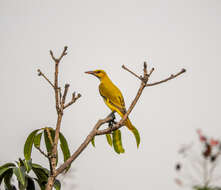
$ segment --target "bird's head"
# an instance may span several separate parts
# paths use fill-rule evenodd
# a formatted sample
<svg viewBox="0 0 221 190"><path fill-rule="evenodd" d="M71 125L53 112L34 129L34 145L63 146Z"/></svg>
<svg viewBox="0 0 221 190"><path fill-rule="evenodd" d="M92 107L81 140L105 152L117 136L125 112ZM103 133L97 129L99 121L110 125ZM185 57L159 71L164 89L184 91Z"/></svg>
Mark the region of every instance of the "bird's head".
<svg viewBox="0 0 221 190"><path fill-rule="evenodd" d="M106 73L104 70L95 70L93 71L88 71L84 73L89 74L91 74L95 76L101 80L108 75Z"/></svg>

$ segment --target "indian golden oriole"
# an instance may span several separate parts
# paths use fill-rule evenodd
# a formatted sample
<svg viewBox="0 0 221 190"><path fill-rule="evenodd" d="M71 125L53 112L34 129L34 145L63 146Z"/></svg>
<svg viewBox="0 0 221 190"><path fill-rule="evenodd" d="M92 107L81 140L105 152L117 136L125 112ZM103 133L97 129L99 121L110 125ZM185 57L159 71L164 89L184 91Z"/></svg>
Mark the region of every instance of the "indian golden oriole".
<svg viewBox="0 0 221 190"><path fill-rule="evenodd" d="M96 71L90 71L84 73L95 75L93 76L95 76L100 80L99 91L105 103L111 110L112 111L117 112L122 118L126 112L125 104L123 96L121 92L117 86L115 86L108 76L105 71L101 70L94 70ZM125 122L126 127L133 133L136 139L137 147L139 147L140 141L140 136L138 131L132 124L129 118L127 118L127 120ZM124 152L123 148L120 152ZM119 134L121 132L119 131L116 133Z"/></svg>

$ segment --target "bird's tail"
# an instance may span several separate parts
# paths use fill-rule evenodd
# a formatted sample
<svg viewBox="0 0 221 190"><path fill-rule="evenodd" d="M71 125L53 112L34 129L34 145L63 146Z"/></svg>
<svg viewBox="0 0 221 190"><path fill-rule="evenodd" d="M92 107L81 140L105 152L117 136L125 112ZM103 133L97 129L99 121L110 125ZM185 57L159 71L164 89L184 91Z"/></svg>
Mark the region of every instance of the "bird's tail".
<svg viewBox="0 0 221 190"><path fill-rule="evenodd" d="M136 126L133 126L129 118L125 121L125 124L130 131L132 131L133 134L136 140L137 146L138 149L140 142L140 135L138 131L135 127Z"/></svg>

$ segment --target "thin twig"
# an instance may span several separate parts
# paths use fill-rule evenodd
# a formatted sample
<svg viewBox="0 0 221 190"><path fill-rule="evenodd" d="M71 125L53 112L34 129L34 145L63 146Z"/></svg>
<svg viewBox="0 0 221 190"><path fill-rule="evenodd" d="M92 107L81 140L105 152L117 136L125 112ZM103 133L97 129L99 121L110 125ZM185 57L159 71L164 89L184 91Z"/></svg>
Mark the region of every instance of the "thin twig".
<svg viewBox="0 0 221 190"><path fill-rule="evenodd" d="M78 100L81 96L81 95L79 92L76 97L75 91L72 95L72 100L68 103L65 105L64 106L63 110L64 109L65 109L77 101L77 98Z"/></svg>
<svg viewBox="0 0 221 190"><path fill-rule="evenodd" d="M141 80L142 80L142 77L137 75L137 74L132 71L129 69L124 65L122 65L122 68L129 72L136 77Z"/></svg>
<svg viewBox="0 0 221 190"><path fill-rule="evenodd" d="M54 86L50 80L42 73L40 69L38 69L37 72L38 72L38 76L41 76L46 79L46 80L54 89Z"/></svg>
<svg viewBox="0 0 221 190"><path fill-rule="evenodd" d="M184 69L181 70L181 71L174 75L173 74L169 77L163 80L157 82L146 84L146 87L157 85L168 81L175 78L180 75L184 73L185 72L187 71Z"/></svg>
<svg viewBox="0 0 221 190"><path fill-rule="evenodd" d="M62 102L61 104L62 100L62 96L61 87L58 87L58 92L59 98L58 96L59 100L59 106L61 106Z"/></svg>
<svg viewBox="0 0 221 190"><path fill-rule="evenodd" d="M64 93L62 97L62 104L61 104L63 108L65 102L68 90L70 85L69 84L65 84L65 88Z"/></svg>
<svg viewBox="0 0 221 190"><path fill-rule="evenodd" d="M36 147L35 145L35 147L41 154L47 158L49 158L49 157L44 151L39 148L41 147Z"/></svg>

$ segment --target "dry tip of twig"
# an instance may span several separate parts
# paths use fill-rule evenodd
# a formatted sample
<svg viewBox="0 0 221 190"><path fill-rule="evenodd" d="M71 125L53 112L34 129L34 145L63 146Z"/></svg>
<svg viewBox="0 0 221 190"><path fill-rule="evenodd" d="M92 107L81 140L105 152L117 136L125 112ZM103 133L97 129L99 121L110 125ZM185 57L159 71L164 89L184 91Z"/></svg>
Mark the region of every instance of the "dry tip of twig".
<svg viewBox="0 0 221 190"><path fill-rule="evenodd" d="M39 76L43 75L42 74L41 70L39 69L37 69L38 75Z"/></svg>
<svg viewBox="0 0 221 190"><path fill-rule="evenodd" d="M153 68L152 68L149 74L149 76L152 74L155 69Z"/></svg>
<svg viewBox="0 0 221 190"><path fill-rule="evenodd" d="M69 88L70 85L69 84L65 84L65 88Z"/></svg>
<svg viewBox="0 0 221 190"><path fill-rule="evenodd" d="M76 93L74 91L72 94L72 100L76 99L75 98Z"/></svg>
<svg viewBox="0 0 221 190"><path fill-rule="evenodd" d="M50 51L49 51L52 58L55 62L57 61L56 58L55 58L53 53L51 49Z"/></svg>
<svg viewBox="0 0 221 190"><path fill-rule="evenodd" d="M79 92L77 96L79 98L82 96Z"/></svg>

